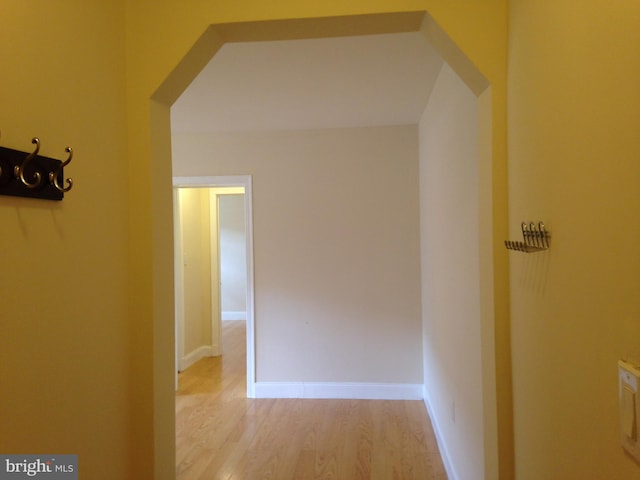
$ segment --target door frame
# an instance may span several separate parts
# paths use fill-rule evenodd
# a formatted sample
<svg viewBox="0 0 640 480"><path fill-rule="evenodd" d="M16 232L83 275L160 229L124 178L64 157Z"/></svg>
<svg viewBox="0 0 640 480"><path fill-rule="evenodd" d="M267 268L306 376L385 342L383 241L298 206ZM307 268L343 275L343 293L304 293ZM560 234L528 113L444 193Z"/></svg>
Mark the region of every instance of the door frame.
<svg viewBox="0 0 640 480"><path fill-rule="evenodd" d="M185 177L173 177L173 189L187 187L202 188L244 187L244 207L246 242L246 282L246 362L247 398L255 398L255 326L254 277L253 234L252 193L252 177L248 175L241 175L237 176L207 176Z"/></svg>

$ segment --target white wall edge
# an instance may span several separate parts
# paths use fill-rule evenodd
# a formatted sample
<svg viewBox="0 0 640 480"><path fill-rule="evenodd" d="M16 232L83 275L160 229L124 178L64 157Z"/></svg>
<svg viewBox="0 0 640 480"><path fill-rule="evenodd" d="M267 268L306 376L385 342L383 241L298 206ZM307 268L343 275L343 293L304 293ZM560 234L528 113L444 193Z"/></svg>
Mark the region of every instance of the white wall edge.
<svg viewBox="0 0 640 480"><path fill-rule="evenodd" d="M439 427L436 416L432 408L427 391L426 386L423 386L423 398L435 435L437 443L447 476L449 480L458 480L450 455L448 451Z"/></svg>
<svg viewBox="0 0 640 480"><path fill-rule="evenodd" d="M224 311L221 313L222 321L231 320L244 320L246 321L247 316L246 311Z"/></svg>
<svg viewBox="0 0 640 480"><path fill-rule="evenodd" d="M205 357L215 356L215 350L214 346L201 346L181 358L179 362L179 371L184 371L185 370L199 360Z"/></svg>
<svg viewBox="0 0 640 480"><path fill-rule="evenodd" d="M318 399L356 399L379 400L423 400L423 385L417 384L356 383L325 383L291 382L255 382L255 398L295 398Z"/></svg>

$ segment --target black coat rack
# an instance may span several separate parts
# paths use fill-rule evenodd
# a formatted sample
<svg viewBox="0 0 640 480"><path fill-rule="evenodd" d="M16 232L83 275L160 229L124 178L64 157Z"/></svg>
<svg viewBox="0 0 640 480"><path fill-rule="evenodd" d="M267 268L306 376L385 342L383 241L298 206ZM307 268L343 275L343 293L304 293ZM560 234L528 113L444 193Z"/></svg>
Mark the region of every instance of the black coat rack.
<svg viewBox="0 0 640 480"><path fill-rule="evenodd" d="M40 140L35 136L31 141L35 146L34 152L29 153L7 148L0 147L0 195L8 195L59 201L64 198L64 194L72 188L73 182L72 178L64 179L64 167L70 163L73 156L73 150L70 146L64 150L68 155L66 162L38 155L40 147Z"/></svg>

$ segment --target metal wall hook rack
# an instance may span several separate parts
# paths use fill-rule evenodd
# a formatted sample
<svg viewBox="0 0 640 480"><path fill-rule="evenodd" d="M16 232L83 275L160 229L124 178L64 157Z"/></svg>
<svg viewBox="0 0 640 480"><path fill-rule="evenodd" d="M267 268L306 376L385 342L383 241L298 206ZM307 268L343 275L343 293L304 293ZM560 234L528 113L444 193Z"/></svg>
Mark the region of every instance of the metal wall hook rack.
<svg viewBox="0 0 640 480"><path fill-rule="evenodd" d="M506 240L505 245L507 249L526 253L530 253L548 250L550 247L550 233L546 231L545 226L542 222L537 222L539 224L522 222L521 227L523 237L523 241L514 241Z"/></svg>
<svg viewBox="0 0 640 480"><path fill-rule="evenodd" d="M53 200L63 200L65 192L70 191L74 183L71 178L64 179L64 168L70 163L73 156L73 149L69 146L64 151L69 155L64 162L39 155L40 141L38 137L33 137L32 142L35 147L33 151L29 153L7 148L0 147L0 195L6 195Z"/></svg>

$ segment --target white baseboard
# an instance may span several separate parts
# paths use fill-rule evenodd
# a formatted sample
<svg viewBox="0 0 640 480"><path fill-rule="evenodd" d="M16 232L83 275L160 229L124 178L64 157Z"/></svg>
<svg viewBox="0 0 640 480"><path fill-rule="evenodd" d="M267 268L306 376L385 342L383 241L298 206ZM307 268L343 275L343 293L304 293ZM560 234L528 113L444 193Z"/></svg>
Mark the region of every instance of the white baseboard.
<svg viewBox="0 0 640 480"><path fill-rule="evenodd" d="M255 382L255 398L296 398L319 399L361 399L384 400L423 400L423 386L419 384L354 383L318 383L296 382Z"/></svg>
<svg viewBox="0 0 640 480"><path fill-rule="evenodd" d="M215 348L212 346L202 346L183 356L179 361L179 371L183 371L196 362L202 358L206 357L215 356Z"/></svg>
<svg viewBox="0 0 640 480"><path fill-rule="evenodd" d="M438 446L447 476L449 480L458 480L458 478L453 467L453 464L450 456L439 425L430 402L426 387L423 387L423 398L435 435Z"/></svg>
<svg viewBox="0 0 640 480"><path fill-rule="evenodd" d="M221 312L221 317L222 321L231 320L245 320L246 322L246 311L225 311Z"/></svg>

